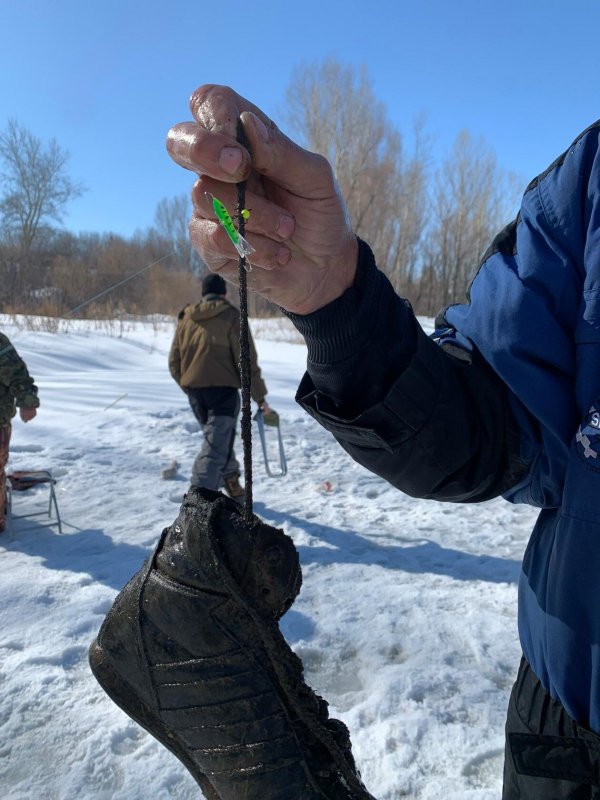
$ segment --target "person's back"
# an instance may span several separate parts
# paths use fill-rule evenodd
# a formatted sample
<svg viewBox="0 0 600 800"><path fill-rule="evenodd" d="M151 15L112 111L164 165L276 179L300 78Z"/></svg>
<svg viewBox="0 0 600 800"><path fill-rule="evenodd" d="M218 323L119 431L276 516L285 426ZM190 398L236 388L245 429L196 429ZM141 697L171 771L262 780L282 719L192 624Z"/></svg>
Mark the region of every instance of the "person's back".
<svg viewBox="0 0 600 800"><path fill-rule="evenodd" d="M240 383L239 372L232 347L232 341L239 333L239 313L222 295L207 295L199 304L186 306L177 328L178 372L178 383L183 388L203 388L213 386L229 386L239 389Z"/></svg>
<svg viewBox="0 0 600 800"><path fill-rule="evenodd" d="M191 486L213 489L223 489L238 502L242 502L244 491L239 482L240 468L234 452L236 425L240 407L239 389L241 385L239 368L240 352L240 318L238 310L226 299L226 286L224 280L216 274L209 274L203 279L201 303L186 306L180 313L169 357L169 368L172 376L186 394L193 412L201 427L204 437L203 447L194 462L191 478ZM254 344L250 336L251 380L251 393L260 408L268 408L265 402L267 390L259 369Z"/></svg>

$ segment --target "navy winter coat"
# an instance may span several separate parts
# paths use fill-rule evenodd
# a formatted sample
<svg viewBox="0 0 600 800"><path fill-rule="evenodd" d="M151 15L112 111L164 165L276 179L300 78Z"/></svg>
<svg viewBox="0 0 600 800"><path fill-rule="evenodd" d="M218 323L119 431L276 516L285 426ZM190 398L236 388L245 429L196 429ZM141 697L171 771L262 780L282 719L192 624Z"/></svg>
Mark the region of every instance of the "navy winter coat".
<svg viewBox="0 0 600 800"><path fill-rule="evenodd" d="M531 503L542 508L525 556L519 596L519 627L524 654L544 686L574 718L600 732L600 415L600 173L600 122L582 134L554 164L527 188L517 221L497 238L471 288L469 305L449 307L444 317L466 343L472 341L513 393L512 408L520 425L523 454L531 466L525 480L508 494L509 499Z"/></svg>
<svg viewBox="0 0 600 800"><path fill-rule="evenodd" d="M586 130L558 160L526 189L518 219L494 240L471 287L469 304L447 308L434 344L419 328L408 304L397 297L362 242L355 286L327 307L305 317L290 315L307 340L309 367L298 392L297 400L330 431L354 458L410 495L462 502L478 501L502 494L511 501L530 503L542 509L525 555L519 593L519 629L524 654L547 691L562 703L574 719L600 733L600 121Z"/></svg>

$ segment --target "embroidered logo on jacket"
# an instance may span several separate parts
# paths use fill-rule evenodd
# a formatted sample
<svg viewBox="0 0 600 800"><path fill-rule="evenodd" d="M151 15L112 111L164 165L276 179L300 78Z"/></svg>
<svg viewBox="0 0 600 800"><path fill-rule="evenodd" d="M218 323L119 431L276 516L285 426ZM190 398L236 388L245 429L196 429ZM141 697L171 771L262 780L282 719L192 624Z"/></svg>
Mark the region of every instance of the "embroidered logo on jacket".
<svg viewBox="0 0 600 800"><path fill-rule="evenodd" d="M575 437L580 455L587 459L598 459L600 451L600 410L592 406L585 419L579 428Z"/></svg>

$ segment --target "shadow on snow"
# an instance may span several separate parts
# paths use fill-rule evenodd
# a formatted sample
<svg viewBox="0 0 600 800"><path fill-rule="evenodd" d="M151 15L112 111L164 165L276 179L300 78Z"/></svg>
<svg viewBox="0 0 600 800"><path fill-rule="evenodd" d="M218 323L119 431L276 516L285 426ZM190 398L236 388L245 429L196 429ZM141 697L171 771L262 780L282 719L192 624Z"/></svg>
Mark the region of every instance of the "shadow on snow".
<svg viewBox="0 0 600 800"><path fill-rule="evenodd" d="M59 534L56 525L36 522L30 519L14 516L10 528L0 539L0 546L6 550L20 552L33 557L41 559L41 565L49 569L60 570L88 574L93 581L101 583L119 591L139 568L144 560L149 556L151 549L125 543L115 543L111 537L99 529L78 529L63 520L63 533ZM74 528L75 532L64 529Z"/></svg>
<svg viewBox="0 0 600 800"><path fill-rule="evenodd" d="M484 554L480 555L441 546L436 542L422 537L414 538L396 535L393 540L403 542L401 546L380 545L370 537L361 535L355 531L335 528L271 509L258 501L254 506L255 513L277 526L287 523L300 529L309 535L324 542L327 546L298 546L301 563L378 565L384 568L419 574L428 573L447 576L456 580L467 581L479 580L494 583L517 583L521 569L521 561ZM385 534L388 539L390 534L386 530Z"/></svg>
<svg viewBox="0 0 600 800"><path fill-rule="evenodd" d="M301 563L378 565L383 568L418 574L436 574L463 581L478 580L495 583L517 583L521 568L521 561L484 554L479 555L441 546L436 542L420 537L394 536L399 546L379 544L370 537L362 535L352 530L343 530L271 509L258 501L254 507L257 514L275 526L292 525L325 544L321 546L298 545ZM42 565L48 568L88 574L92 579L119 591L151 553L151 549L122 542L117 543L101 529L82 530L63 522L64 528L71 529L59 535L56 526L15 517L10 530L0 538L0 544L5 550L21 552L29 556L41 558Z"/></svg>

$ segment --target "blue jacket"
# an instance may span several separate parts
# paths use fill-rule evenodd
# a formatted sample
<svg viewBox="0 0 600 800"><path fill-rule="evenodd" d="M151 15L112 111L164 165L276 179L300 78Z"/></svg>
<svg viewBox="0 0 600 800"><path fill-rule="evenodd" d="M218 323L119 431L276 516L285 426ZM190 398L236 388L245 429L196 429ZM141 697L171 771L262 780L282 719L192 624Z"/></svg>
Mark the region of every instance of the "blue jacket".
<svg viewBox="0 0 600 800"><path fill-rule="evenodd" d="M407 303L397 297L362 242L355 286L327 307L305 317L290 315L308 343L308 368L296 398L355 459L410 495L470 503L502 494L511 501L530 503L542 509L525 554L519 592L519 630L524 653L543 685L577 721L600 731L600 121L586 130L562 156L527 188L518 218L494 240L471 287L469 302L446 309L435 343L421 332Z"/></svg>
<svg viewBox="0 0 600 800"><path fill-rule="evenodd" d="M444 319L464 346L475 346L511 390L513 411L520 424L523 455L532 466L524 480L505 495L513 501L530 503L542 509L525 555L519 590L519 628L524 654L544 686L574 718L600 732L600 168L600 121L584 132L563 155L527 188L517 220L494 241L470 289L470 303L447 308Z"/></svg>

